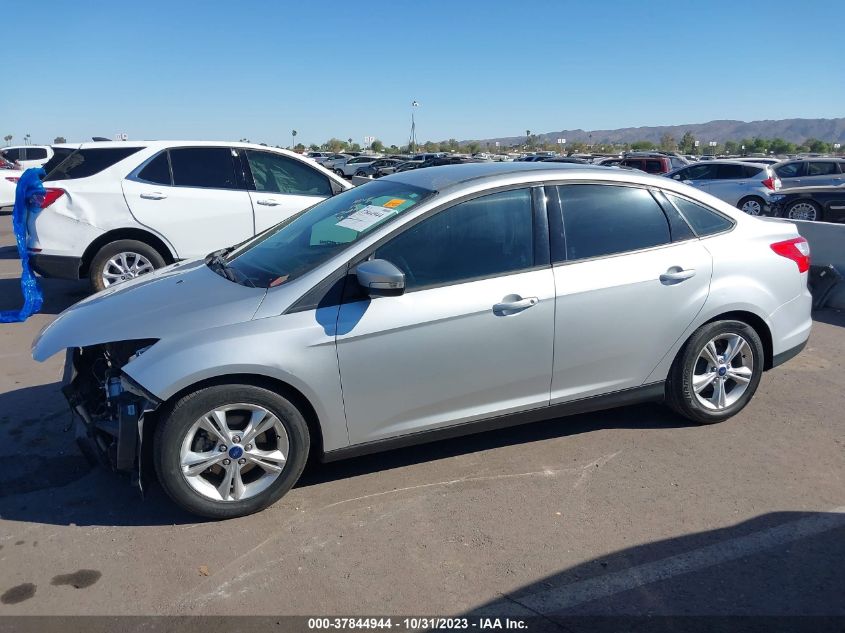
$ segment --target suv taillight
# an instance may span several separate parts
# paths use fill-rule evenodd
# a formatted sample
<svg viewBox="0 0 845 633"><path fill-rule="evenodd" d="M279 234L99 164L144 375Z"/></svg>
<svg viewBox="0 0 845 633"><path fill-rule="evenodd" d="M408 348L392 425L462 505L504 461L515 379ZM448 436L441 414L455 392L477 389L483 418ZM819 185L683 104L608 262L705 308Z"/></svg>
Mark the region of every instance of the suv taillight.
<svg viewBox="0 0 845 633"><path fill-rule="evenodd" d="M806 239L801 237L774 243L770 245L774 252L781 256L792 260L796 262L800 273L806 272L810 266L810 247Z"/></svg>
<svg viewBox="0 0 845 633"><path fill-rule="evenodd" d="M770 190L775 192L775 179L771 177L769 177L762 181L762 184Z"/></svg>
<svg viewBox="0 0 845 633"><path fill-rule="evenodd" d="M52 204L59 198L66 193L64 189L58 188L47 188L41 204L41 209L44 209L48 207Z"/></svg>

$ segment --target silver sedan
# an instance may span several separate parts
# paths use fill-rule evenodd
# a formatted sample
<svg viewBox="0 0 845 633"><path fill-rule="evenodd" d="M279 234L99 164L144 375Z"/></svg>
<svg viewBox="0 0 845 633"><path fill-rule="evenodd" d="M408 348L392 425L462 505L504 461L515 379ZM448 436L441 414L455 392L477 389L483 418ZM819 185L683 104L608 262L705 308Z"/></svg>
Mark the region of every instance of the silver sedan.
<svg viewBox="0 0 845 633"><path fill-rule="evenodd" d="M430 168L392 175L343 192L243 243L100 292L68 309L40 334L32 349L38 361L66 349L66 394L78 416L78 434L88 450L101 453L119 470L135 471L144 485L152 471L141 467L149 455L159 482L175 502L193 513L218 518L241 516L272 505L296 483L310 454L326 461L505 426L644 401L664 401L681 416L706 425L738 414L755 393L764 372L798 354L809 337L811 297L807 289L808 246L792 224L749 217L714 197L676 181L625 169L541 163L481 163Z"/></svg>

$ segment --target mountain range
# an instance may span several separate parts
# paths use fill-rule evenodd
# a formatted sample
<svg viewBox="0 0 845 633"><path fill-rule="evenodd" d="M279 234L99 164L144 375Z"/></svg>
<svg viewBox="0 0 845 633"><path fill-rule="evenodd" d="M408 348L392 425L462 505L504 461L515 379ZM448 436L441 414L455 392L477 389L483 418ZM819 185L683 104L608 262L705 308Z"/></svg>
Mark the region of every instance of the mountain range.
<svg viewBox="0 0 845 633"><path fill-rule="evenodd" d="M722 143L728 140L750 139L755 137L780 138L793 143L800 143L809 138L813 138L828 142L845 144L845 117L830 119L800 119L764 120L747 122L736 120L716 120L704 123L666 126L652 126L597 130L571 129L535 134L541 142L555 143L560 137L568 142L607 143L623 144L638 141L648 141L659 143L662 136L668 133L678 141L689 131L704 145L711 140ZM525 143L525 135L471 140L483 144L499 142L503 147Z"/></svg>

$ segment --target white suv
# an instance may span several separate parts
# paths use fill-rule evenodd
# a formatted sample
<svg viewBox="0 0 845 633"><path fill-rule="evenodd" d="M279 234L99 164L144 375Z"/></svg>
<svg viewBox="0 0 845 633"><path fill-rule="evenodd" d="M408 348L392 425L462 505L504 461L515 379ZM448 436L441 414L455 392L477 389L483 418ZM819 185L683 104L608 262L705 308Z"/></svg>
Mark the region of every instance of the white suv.
<svg viewBox="0 0 845 633"><path fill-rule="evenodd" d="M155 141L151 142L99 142L82 144L47 174L44 185L48 189L40 212L30 216L28 245L35 270L43 276L71 279L88 278L95 291L154 270L174 261L201 257L212 251L245 240L325 198L350 188L349 184L317 164L292 152L249 143Z"/></svg>
<svg viewBox="0 0 845 633"><path fill-rule="evenodd" d="M26 146L12 146L0 148L0 156L19 167L24 169L32 167L38 167L48 162L53 155L53 149L49 146L24 145Z"/></svg>

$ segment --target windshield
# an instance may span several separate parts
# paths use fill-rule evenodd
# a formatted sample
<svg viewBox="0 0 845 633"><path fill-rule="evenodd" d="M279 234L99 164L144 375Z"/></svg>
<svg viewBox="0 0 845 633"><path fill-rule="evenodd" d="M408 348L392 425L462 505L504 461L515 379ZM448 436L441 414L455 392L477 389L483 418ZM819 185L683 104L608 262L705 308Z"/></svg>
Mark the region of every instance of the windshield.
<svg viewBox="0 0 845 633"><path fill-rule="evenodd" d="M330 198L271 228L229 254L225 264L251 285L258 287L275 287L296 279L326 261L358 240L399 217L436 192L397 182L373 181Z"/></svg>

